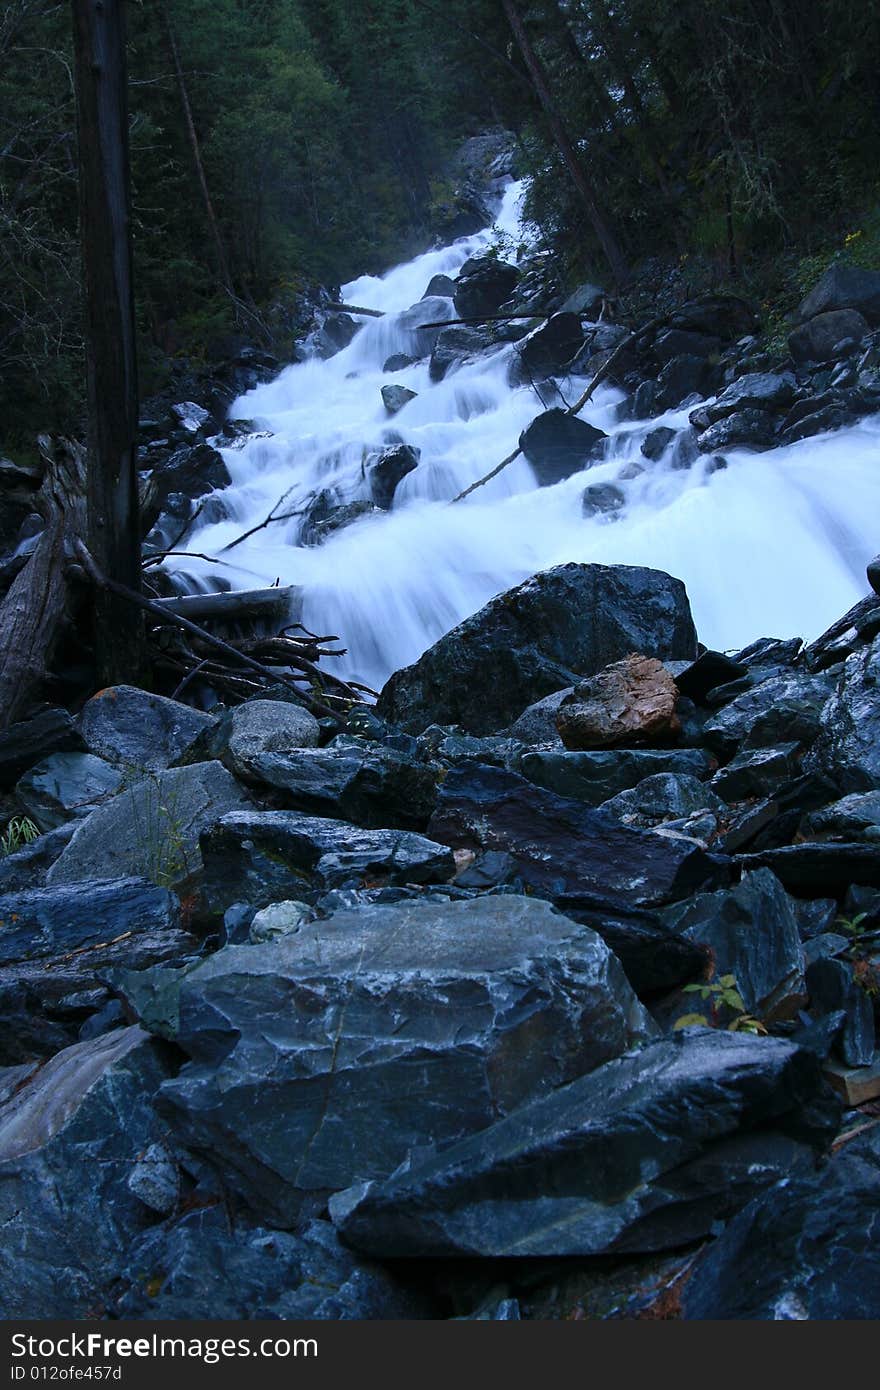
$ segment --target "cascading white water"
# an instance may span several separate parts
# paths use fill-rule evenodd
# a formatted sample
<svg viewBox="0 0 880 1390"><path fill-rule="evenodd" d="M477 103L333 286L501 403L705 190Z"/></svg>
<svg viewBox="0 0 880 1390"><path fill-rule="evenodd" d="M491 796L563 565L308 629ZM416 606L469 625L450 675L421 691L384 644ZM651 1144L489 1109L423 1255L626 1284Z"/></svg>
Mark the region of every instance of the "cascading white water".
<svg viewBox="0 0 880 1390"><path fill-rule="evenodd" d="M462 504L448 501L514 449L520 432L543 407L532 387L509 387L510 345L452 371L439 384L430 382L426 360L390 376L381 369L389 354L419 351L418 335L406 313L438 272L454 276L466 259L492 243L493 228L427 253L379 277L365 276L342 287L345 301L383 310L386 317L368 321L347 348L330 359L294 365L237 401L231 413L273 433L223 451L233 482L223 495L229 518L192 533L187 547L212 556L263 519L284 494L283 513L301 512L319 489L331 489L340 502L369 496L363 465L365 454L399 440L421 449L420 464L396 489L393 511L366 515L317 546L298 546L301 515L266 527L222 557L223 567L195 558L174 562L196 578L223 577L237 589L280 582L303 586L305 624L314 631L338 633L349 650L343 672L376 687L494 595L540 570L570 560L660 567L685 580L701 640L719 649L734 649L762 635L814 637L865 593L864 565L877 550L880 509L880 417L770 452L726 451L727 469L711 472L704 458L685 471L673 467L669 452L652 464L640 454L640 443L655 425L686 426L687 409L623 427L614 418L620 391L600 388L581 416L612 435L605 461L552 487L538 488L530 466L521 458ZM583 518L580 499L585 485L613 481L625 493L626 507L612 517ZM512 183L505 192L495 229L519 238L518 209L523 186ZM390 420L379 389L391 381L419 393ZM453 316L452 300L435 298L421 314L440 319ZM564 386L569 400L577 398L586 383L574 377ZM624 482L619 476L634 459L646 470Z"/></svg>

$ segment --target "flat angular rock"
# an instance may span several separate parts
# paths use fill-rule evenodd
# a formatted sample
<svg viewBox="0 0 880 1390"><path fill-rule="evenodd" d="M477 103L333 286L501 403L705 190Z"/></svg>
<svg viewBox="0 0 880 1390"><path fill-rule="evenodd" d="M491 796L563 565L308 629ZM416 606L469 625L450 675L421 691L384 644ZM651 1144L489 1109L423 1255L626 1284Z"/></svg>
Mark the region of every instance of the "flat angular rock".
<svg viewBox="0 0 880 1390"><path fill-rule="evenodd" d="M836 1049L844 1062L851 1067L869 1066L873 1063L876 1041L872 999L856 979L852 961L822 957L813 961L807 969L806 983L810 998L811 1017L820 1018L828 1014L843 1011L845 1018L836 1043Z"/></svg>
<svg viewBox="0 0 880 1390"><path fill-rule="evenodd" d="M272 902L337 887L370 884L442 883L451 879L456 868L449 848L408 830L363 830L338 820L319 818L288 811L234 813L223 817L202 836L201 848L205 869L205 892L209 906L222 914L231 902L245 902L260 908Z"/></svg>
<svg viewBox="0 0 880 1390"><path fill-rule="evenodd" d="M771 796L778 788L798 776L801 767L799 743L787 743L775 747L751 749L744 749L726 766L718 771L711 780L712 790L728 803L735 803L749 798Z"/></svg>
<svg viewBox="0 0 880 1390"><path fill-rule="evenodd" d="M561 703L572 691L575 687L564 687L527 707L510 728L511 737L529 745L550 745L561 749L562 745L556 725L556 714Z"/></svg>
<svg viewBox="0 0 880 1390"><path fill-rule="evenodd" d="M809 898L824 898L830 895L842 897L852 883L880 887L880 847L862 843L820 842L804 842L738 856L738 861L745 867L765 866L771 868L789 892L797 896Z"/></svg>
<svg viewBox="0 0 880 1390"><path fill-rule="evenodd" d="M250 778L277 789L286 805L313 815L332 817L369 828L394 827L423 830L435 807L437 796L436 771L395 751L357 738L345 738L323 749L305 749L282 753L265 753L249 760Z"/></svg>
<svg viewBox="0 0 880 1390"><path fill-rule="evenodd" d="M144 1319L253 1319L292 1320L405 1319L431 1317L431 1305L417 1294L411 1293L381 1267L356 1255L342 1246L333 1227L326 1221L312 1221L296 1235L239 1222L231 1226L227 1212L217 1206L189 1213L168 1229L163 1225L147 1232L134 1246L120 1279L129 1288L115 1303L116 1317Z"/></svg>
<svg viewBox="0 0 880 1390"><path fill-rule="evenodd" d="M562 797L571 798L596 807L656 776L705 778L714 765L711 755L699 749L615 749L617 750L578 752L543 750L522 754L519 771L530 781ZM706 793L711 800L714 794Z"/></svg>
<svg viewBox="0 0 880 1390"><path fill-rule="evenodd" d="M227 813L250 806L249 798L228 771L217 760L159 772L139 782L94 811L80 826L47 875L47 884L54 885L98 878L119 878L135 875L166 886L179 884L199 871L201 864L198 841L201 831Z"/></svg>
<svg viewBox="0 0 880 1390"><path fill-rule="evenodd" d="M668 820L686 818L705 811L722 814L728 809L723 801L704 783L691 776L672 773L657 773L644 779L633 788L621 792L601 804L603 811L624 823L644 828L652 828Z"/></svg>
<svg viewBox="0 0 880 1390"><path fill-rule="evenodd" d="M602 939L542 903L517 896L497 896L457 903L416 902L343 911L266 945L225 948L188 972L132 972L119 984L147 1026L172 1039L194 1060L162 1090L160 1108L184 1143L205 1152L256 1210L285 1225L296 1216L306 1192L333 1190L390 1172L413 1146L459 1138L553 1087L599 1065L655 1030Z"/></svg>
<svg viewBox="0 0 880 1390"><path fill-rule="evenodd" d="M558 407L554 407L540 415L520 434L519 447L532 468L540 486L550 486L582 470L602 457L606 435L590 424Z"/></svg>
<svg viewBox="0 0 880 1390"><path fill-rule="evenodd" d="M45 886L46 876L49 870L71 838L76 829L76 823L72 821L54 830L46 832L30 843L8 855L0 857L0 893L12 893Z"/></svg>
<svg viewBox="0 0 880 1390"><path fill-rule="evenodd" d="M801 673L774 675L749 687L729 702L704 725L703 733L706 743L722 757L731 758L741 746L758 747L791 742L810 743L817 738L822 727L823 712L835 689L834 681L830 677Z"/></svg>
<svg viewBox="0 0 880 1390"><path fill-rule="evenodd" d="M809 813L801 824L801 833L805 839L839 839L849 841L862 839L880 842L880 790L859 793L853 793L827 806Z"/></svg>
<svg viewBox="0 0 880 1390"><path fill-rule="evenodd" d="M86 703L79 718L80 733L89 751L111 763L136 772L158 771L167 767L180 758L199 735L214 722L212 717L178 702L128 686L114 686L101 691Z"/></svg>
<svg viewBox="0 0 880 1390"><path fill-rule="evenodd" d="M453 847L499 850L509 853L523 882L543 896L562 902L568 897L597 899L629 906L648 906L677 900L705 886L715 886L724 864L685 840L676 840L620 825L610 816L536 787L514 773L478 766L451 770L443 784L437 809L429 825L429 833Z"/></svg>
<svg viewBox="0 0 880 1390"><path fill-rule="evenodd" d="M716 978L732 973L747 1012L768 1024L795 1017L806 1001L804 957L794 905L777 878L765 868L744 874L741 884L722 892L700 895L663 912L665 922L673 929L710 951ZM697 1012L703 1008L699 996L688 996Z"/></svg>
<svg viewBox="0 0 880 1390"><path fill-rule="evenodd" d="M673 678L662 662L650 657L632 655L611 664L576 687L560 704L557 714L557 728L565 748L576 751L670 741L682 728L675 711L679 693Z"/></svg>
<svg viewBox="0 0 880 1390"><path fill-rule="evenodd" d="M785 1174L812 1168L815 1154L831 1144L839 1110L833 1099L825 1101L819 1059L783 1040L694 1029L621 1058L522 1108L484 1131L406 1167L386 1181L364 1183L331 1199L330 1212L346 1244L379 1257L564 1257L667 1249L694 1240Z"/></svg>
<svg viewBox="0 0 880 1390"><path fill-rule="evenodd" d="M456 325L440 331L436 339L429 363L429 376L432 383L442 380L451 368L481 355L494 345L485 330L467 325Z"/></svg>
<svg viewBox="0 0 880 1390"><path fill-rule="evenodd" d="M101 1311L133 1240L156 1217L128 1190L127 1179L142 1150L159 1137L160 1125L152 1106L153 1096L169 1070L160 1047L136 1025L66 1049L47 1062L0 1110L0 1300L5 1316L12 1318L85 1318Z"/></svg>
<svg viewBox="0 0 880 1390"><path fill-rule="evenodd" d="M568 564L544 572L496 598L437 642L416 663L397 672L383 688L375 712L411 732L421 733L429 724L458 724L469 733L486 734L505 728L532 703L633 652L664 660L693 659L696 653L696 638L684 585L662 572L635 567Z"/></svg>
<svg viewBox="0 0 880 1390"><path fill-rule="evenodd" d="M722 1319L781 1321L814 1321L880 1318L880 1251L875 1235L880 1213L880 1131L875 1129L846 1143L818 1175L807 1174L783 1180L747 1205L700 1257L682 1290L682 1317L686 1320Z"/></svg>
<svg viewBox="0 0 880 1390"><path fill-rule="evenodd" d="M180 961L197 953L200 945L181 925L179 905L171 893L137 878L110 882L90 882L2 895L0 899L0 1062L31 1056L46 1056L75 1041L82 1022L110 999L104 986L105 972L115 967L144 968L166 960Z"/></svg>
<svg viewBox="0 0 880 1390"><path fill-rule="evenodd" d="M53 754L29 770L16 785L16 798L26 813L44 833L57 827L72 819L88 815L98 803L106 801L120 789L123 781L122 773L104 760L89 753L66 752Z"/></svg>
<svg viewBox="0 0 880 1390"><path fill-rule="evenodd" d="M775 442L777 427L777 417L768 410L748 407L726 416L702 431L697 438L697 445L700 453L713 453L720 450L739 447L770 448Z"/></svg>
<svg viewBox="0 0 880 1390"><path fill-rule="evenodd" d="M796 389L796 382L793 374L751 373L739 378L724 390L713 403L706 407L707 418L713 423L746 408L782 410L792 403Z"/></svg>

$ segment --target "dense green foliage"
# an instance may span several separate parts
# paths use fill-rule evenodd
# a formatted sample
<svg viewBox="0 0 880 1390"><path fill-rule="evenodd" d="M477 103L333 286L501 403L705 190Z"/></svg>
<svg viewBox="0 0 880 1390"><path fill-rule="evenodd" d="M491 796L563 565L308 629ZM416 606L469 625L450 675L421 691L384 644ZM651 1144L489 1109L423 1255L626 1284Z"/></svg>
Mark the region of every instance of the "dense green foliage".
<svg viewBox="0 0 880 1390"><path fill-rule="evenodd" d="M533 183L529 207L568 276L605 273L600 244L512 30L503 0L136 0L129 0L132 165L139 320L147 375L152 354L210 352L256 308L263 323L283 322L283 307L306 282L337 283L427 245L433 229L432 205L445 197L449 154L461 137L495 123L514 129ZM784 305L837 253L872 260L877 249L876 184L880 153L880 9L851 0L515 0L535 57L545 74L553 105L623 255L631 267L649 256L723 277L773 263L767 291ZM5 432L72 423L79 391L76 177L69 4L54 0L8 0L0 13L0 400ZM183 84L176 74L166 15L175 35ZM207 200L196 171L202 161Z"/></svg>

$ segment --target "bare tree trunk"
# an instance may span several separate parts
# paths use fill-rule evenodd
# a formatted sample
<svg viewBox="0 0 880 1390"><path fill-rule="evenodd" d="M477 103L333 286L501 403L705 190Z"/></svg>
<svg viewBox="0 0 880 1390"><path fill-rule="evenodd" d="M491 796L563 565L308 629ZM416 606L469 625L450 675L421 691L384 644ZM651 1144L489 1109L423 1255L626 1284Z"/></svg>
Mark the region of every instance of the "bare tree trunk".
<svg viewBox="0 0 880 1390"><path fill-rule="evenodd" d="M236 298L224 244L210 194L204 169L198 137L194 122L176 37L167 1L161 0L161 9L170 58L172 63L187 134L203 204L213 243L219 274L223 287L232 299Z"/></svg>
<svg viewBox="0 0 880 1390"><path fill-rule="evenodd" d="M513 0L500 0L531 79L536 94L544 111L554 140L564 161L617 284L625 283L628 277L628 270L622 250L603 210L550 92L544 68L532 46Z"/></svg>
<svg viewBox="0 0 880 1390"><path fill-rule="evenodd" d="M138 403L131 245L125 0L110 5L99 0L73 0L80 202L80 226L83 266L89 436L86 497L88 544L107 573L136 590L140 584L140 531L136 460ZM94 611L96 657L99 679L105 683L136 679L144 661L143 625L113 595L98 595Z"/></svg>

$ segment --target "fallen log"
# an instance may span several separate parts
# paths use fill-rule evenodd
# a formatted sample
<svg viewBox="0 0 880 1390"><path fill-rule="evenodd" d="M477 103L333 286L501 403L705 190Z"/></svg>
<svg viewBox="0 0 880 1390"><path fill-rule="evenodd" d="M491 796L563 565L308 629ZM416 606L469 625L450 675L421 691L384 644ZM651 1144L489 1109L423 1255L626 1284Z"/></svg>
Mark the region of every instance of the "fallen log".
<svg viewBox="0 0 880 1390"><path fill-rule="evenodd" d="M348 305L343 303L331 302L325 306L328 309L335 312L344 312L349 314L366 316L380 318L385 316L383 311L373 309L360 306Z"/></svg>
<svg viewBox="0 0 880 1390"><path fill-rule="evenodd" d="M258 619L279 618L294 622L301 616L302 590L296 586L247 590L235 590L160 598L154 601L164 610L193 620L206 619L230 623Z"/></svg>
<svg viewBox="0 0 880 1390"><path fill-rule="evenodd" d="M0 729L7 728L32 702L48 676L51 658L68 612L69 591L67 561L85 526L85 462L82 448L66 438L55 441L41 435L39 448L46 461L46 475L34 502L47 524L28 560L14 578L0 608Z"/></svg>

